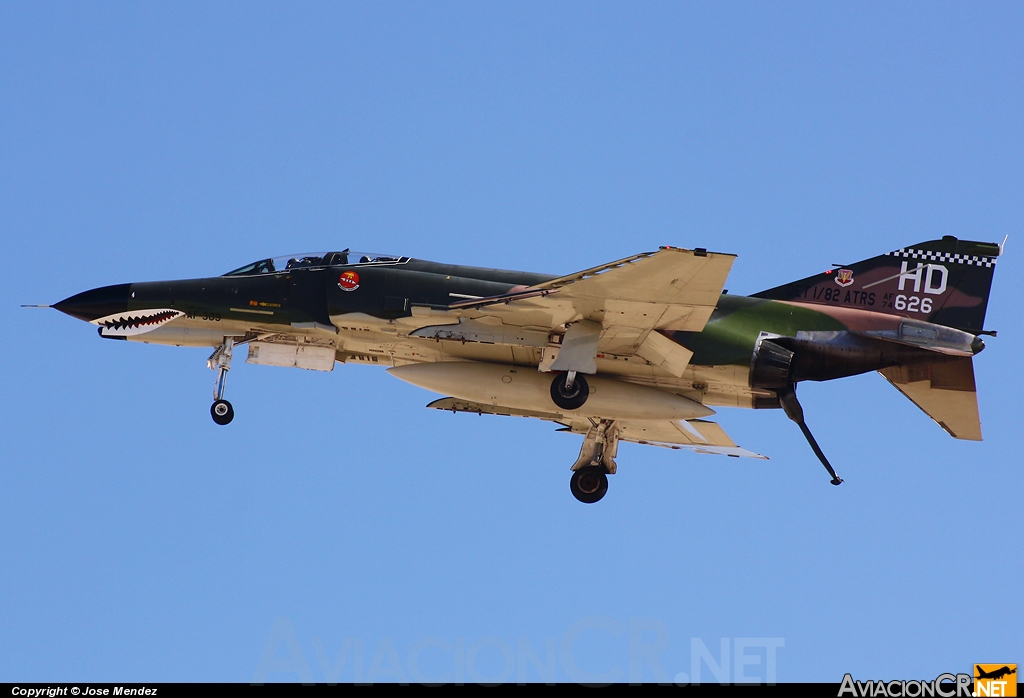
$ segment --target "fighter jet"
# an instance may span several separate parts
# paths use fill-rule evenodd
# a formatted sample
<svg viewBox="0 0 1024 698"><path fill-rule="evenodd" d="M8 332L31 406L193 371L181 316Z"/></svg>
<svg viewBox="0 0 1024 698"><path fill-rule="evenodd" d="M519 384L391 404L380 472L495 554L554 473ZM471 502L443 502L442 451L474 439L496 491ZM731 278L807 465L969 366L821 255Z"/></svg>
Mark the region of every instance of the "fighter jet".
<svg viewBox="0 0 1024 698"><path fill-rule="evenodd" d="M262 259L213 278L120 284L86 291L54 304L55 309L98 326L99 337L144 343L215 348L207 363L216 373L212 418L220 426L232 422L234 409L224 396L227 375L236 349L247 347L247 363L330 371L339 363L385 366L394 377L445 396L427 405L435 410L544 419L584 439L569 482L572 494L581 502L595 503L605 495L621 441L736 457L765 458L736 445L717 423L705 419L719 407L781 409L797 424L836 486L842 482L809 431L795 390L801 381L827 381L876 370L956 439L982 440L972 359L983 348L984 320L995 266L1004 246L946 237L895 250L748 296L729 294L723 287L736 256L700 248L664 247L564 276L444 264L407 257L343 251Z"/></svg>

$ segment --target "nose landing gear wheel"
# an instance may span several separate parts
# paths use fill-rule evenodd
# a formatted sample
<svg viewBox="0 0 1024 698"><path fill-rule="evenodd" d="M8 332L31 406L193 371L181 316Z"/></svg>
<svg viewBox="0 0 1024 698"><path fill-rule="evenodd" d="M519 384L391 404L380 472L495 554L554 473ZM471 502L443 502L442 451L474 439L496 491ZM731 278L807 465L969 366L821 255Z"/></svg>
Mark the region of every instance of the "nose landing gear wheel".
<svg viewBox="0 0 1024 698"><path fill-rule="evenodd" d="M589 396L589 386L583 375L576 374L571 386L567 385L569 373L560 373L553 378L550 391L553 402L560 408L568 410L575 410L582 406Z"/></svg>
<svg viewBox="0 0 1024 698"><path fill-rule="evenodd" d="M607 475L602 468L594 466L586 466L574 472L570 481L570 487L573 495L578 501L589 504L598 502L606 494L608 487Z"/></svg>
<svg viewBox="0 0 1024 698"><path fill-rule="evenodd" d="M219 425L226 425L231 422L234 416L233 408L228 401L222 399L215 401L211 407L211 415L215 423Z"/></svg>
<svg viewBox="0 0 1024 698"><path fill-rule="evenodd" d="M222 343L207 360L208 367L217 371L217 376L214 391L214 401L211 407L211 415L215 423L219 425L226 425L232 421L234 416L233 408L229 402L223 399L226 385L226 378L231 363L235 337L225 336Z"/></svg>

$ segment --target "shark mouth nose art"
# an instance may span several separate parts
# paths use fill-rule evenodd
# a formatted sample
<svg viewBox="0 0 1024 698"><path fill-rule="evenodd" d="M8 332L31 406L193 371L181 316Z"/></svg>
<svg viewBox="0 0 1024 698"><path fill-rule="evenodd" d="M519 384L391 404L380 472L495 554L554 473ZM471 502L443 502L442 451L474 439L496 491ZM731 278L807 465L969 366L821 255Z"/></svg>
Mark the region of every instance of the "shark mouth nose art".
<svg viewBox="0 0 1024 698"><path fill-rule="evenodd" d="M100 335L106 337L125 337L143 334L156 329L184 315L182 311L170 309L152 309L150 310L122 312L93 320L90 322L98 326Z"/></svg>

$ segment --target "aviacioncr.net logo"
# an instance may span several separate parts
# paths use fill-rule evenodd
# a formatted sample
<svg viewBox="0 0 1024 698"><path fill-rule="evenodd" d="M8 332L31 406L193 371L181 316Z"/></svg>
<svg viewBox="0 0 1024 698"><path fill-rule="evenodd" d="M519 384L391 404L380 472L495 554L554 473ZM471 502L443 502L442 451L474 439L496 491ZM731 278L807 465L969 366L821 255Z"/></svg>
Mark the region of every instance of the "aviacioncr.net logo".
<svg viewBox="0 0 1024 698"><path fill-rule="evenodd" d="M931 681L920 680L856 681L848 672L843 678L838 697L849 696L856 698L873 698L877 697L902 698L938 697L943 698L972 698L971 686L972 678L970 674L961 674L943 673Z"/></svg>

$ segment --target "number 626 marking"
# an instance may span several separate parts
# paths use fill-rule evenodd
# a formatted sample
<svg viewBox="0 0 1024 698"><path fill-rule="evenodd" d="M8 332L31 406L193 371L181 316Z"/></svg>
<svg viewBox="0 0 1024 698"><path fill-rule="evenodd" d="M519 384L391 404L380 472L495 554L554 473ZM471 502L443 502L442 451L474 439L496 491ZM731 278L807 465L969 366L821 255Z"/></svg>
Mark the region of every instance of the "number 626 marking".
<svg viewBox="0 0 1024 698"><path fill-rule="evenodd" d="M900 294L895 297L893 305L896 310L905 310L910 312L931 313L932 309L932 299L927 297L907 296Z"/></svg>

